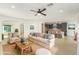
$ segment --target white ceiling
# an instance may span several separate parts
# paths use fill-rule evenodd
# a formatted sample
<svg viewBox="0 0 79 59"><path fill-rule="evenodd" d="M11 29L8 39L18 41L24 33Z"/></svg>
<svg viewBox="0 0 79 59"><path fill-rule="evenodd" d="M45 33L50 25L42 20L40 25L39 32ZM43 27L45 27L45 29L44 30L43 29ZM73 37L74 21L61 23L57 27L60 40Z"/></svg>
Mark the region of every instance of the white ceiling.
<svg viewBox="0 0 79 59"><path fill-rule="evenodd" d="M16 18L29 19L40 19L38 18L46 19L57 19L58 18L63 19L65 17L73 16L79 13L79 3L54 3L54 5L49 7L47 7L47 4L49 3L0 3L0 16L12 17ZM39 16L35 16L34 17L35 13L30 11L31 9L36 10L39 8L45 8L43 7L47 8L47 10L43 12L48 15L46 16L45 16L39 15L41 16L37 15ZM16 8L11 8L12 5L16 6L14 7ZM58 12L61 10L63 10L63 12Z"/></svg>

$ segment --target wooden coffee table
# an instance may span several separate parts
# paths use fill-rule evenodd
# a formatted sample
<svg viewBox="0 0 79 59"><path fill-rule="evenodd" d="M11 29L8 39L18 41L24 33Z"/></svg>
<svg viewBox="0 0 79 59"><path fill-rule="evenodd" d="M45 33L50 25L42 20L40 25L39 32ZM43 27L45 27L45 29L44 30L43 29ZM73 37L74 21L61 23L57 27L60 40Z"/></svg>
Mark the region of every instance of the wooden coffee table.
<svg viewBox="0 0 79 59"><path fill-rule="evenodd" d="M29 43L28 44L23 44L21 42L15 42L16 43L16 47L20 50L20 53L22 55L25 54L25 52L23 52L27 50L29 52L31 51L31 47ZM26 53L27 53L27 52Z"/></svg>

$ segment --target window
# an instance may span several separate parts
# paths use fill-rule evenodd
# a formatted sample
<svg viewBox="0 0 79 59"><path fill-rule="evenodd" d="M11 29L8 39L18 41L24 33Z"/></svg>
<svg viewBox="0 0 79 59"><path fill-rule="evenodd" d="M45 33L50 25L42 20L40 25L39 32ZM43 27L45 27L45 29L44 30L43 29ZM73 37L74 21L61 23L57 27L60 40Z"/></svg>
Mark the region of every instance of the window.
<svg viewBox="0 0 79 59"><path fill-rule="evenodd" d="M11 25L4 25L4 32L11 32Z"/></svg>

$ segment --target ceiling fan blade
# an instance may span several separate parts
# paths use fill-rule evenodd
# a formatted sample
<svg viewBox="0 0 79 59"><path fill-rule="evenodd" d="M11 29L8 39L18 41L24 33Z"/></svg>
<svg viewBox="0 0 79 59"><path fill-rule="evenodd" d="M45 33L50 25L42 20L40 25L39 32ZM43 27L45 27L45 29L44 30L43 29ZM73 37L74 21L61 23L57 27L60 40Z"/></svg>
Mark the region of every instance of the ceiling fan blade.
<svg viewBox="0 0 79 59"><path fill-rule="evenodd" d="M42 9L38 9L38 12L42 11L40 10Z"/></svg>
<svg viewBox="0 0 79 59"><path fill-rule="evenodd" d="M41 14L45 16L47 15L43 13L42 13Z"/></svg>
<svg viewBox="0 0 79 59"><path fill-rule="evenodd" d="M36 12L38 11L32 10L29 11Z"/></svg>
<svg viewBox="0 0 79 59"><path fill-rule="evenodd" d="M41 12L45 11L46 9L45 7L42 11L41 9Z"/></svg>

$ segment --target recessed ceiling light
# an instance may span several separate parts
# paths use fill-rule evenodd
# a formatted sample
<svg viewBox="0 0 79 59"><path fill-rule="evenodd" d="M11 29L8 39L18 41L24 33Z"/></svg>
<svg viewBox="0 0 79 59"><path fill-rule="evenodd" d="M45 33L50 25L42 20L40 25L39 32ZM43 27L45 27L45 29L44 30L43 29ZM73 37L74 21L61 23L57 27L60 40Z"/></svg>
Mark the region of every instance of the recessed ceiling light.
<svg viewBox="0 0 79 59"><path fill-rule="evenodd" d="M15 8L14 4L13 6L12 4L11 8Z"/></svg>
<svg viewBox="0 0 79 59"><path fill-rule="evenodd" d="M63 12L62 8L61 10L59 10L60 13L64 13Z"/></svg>

